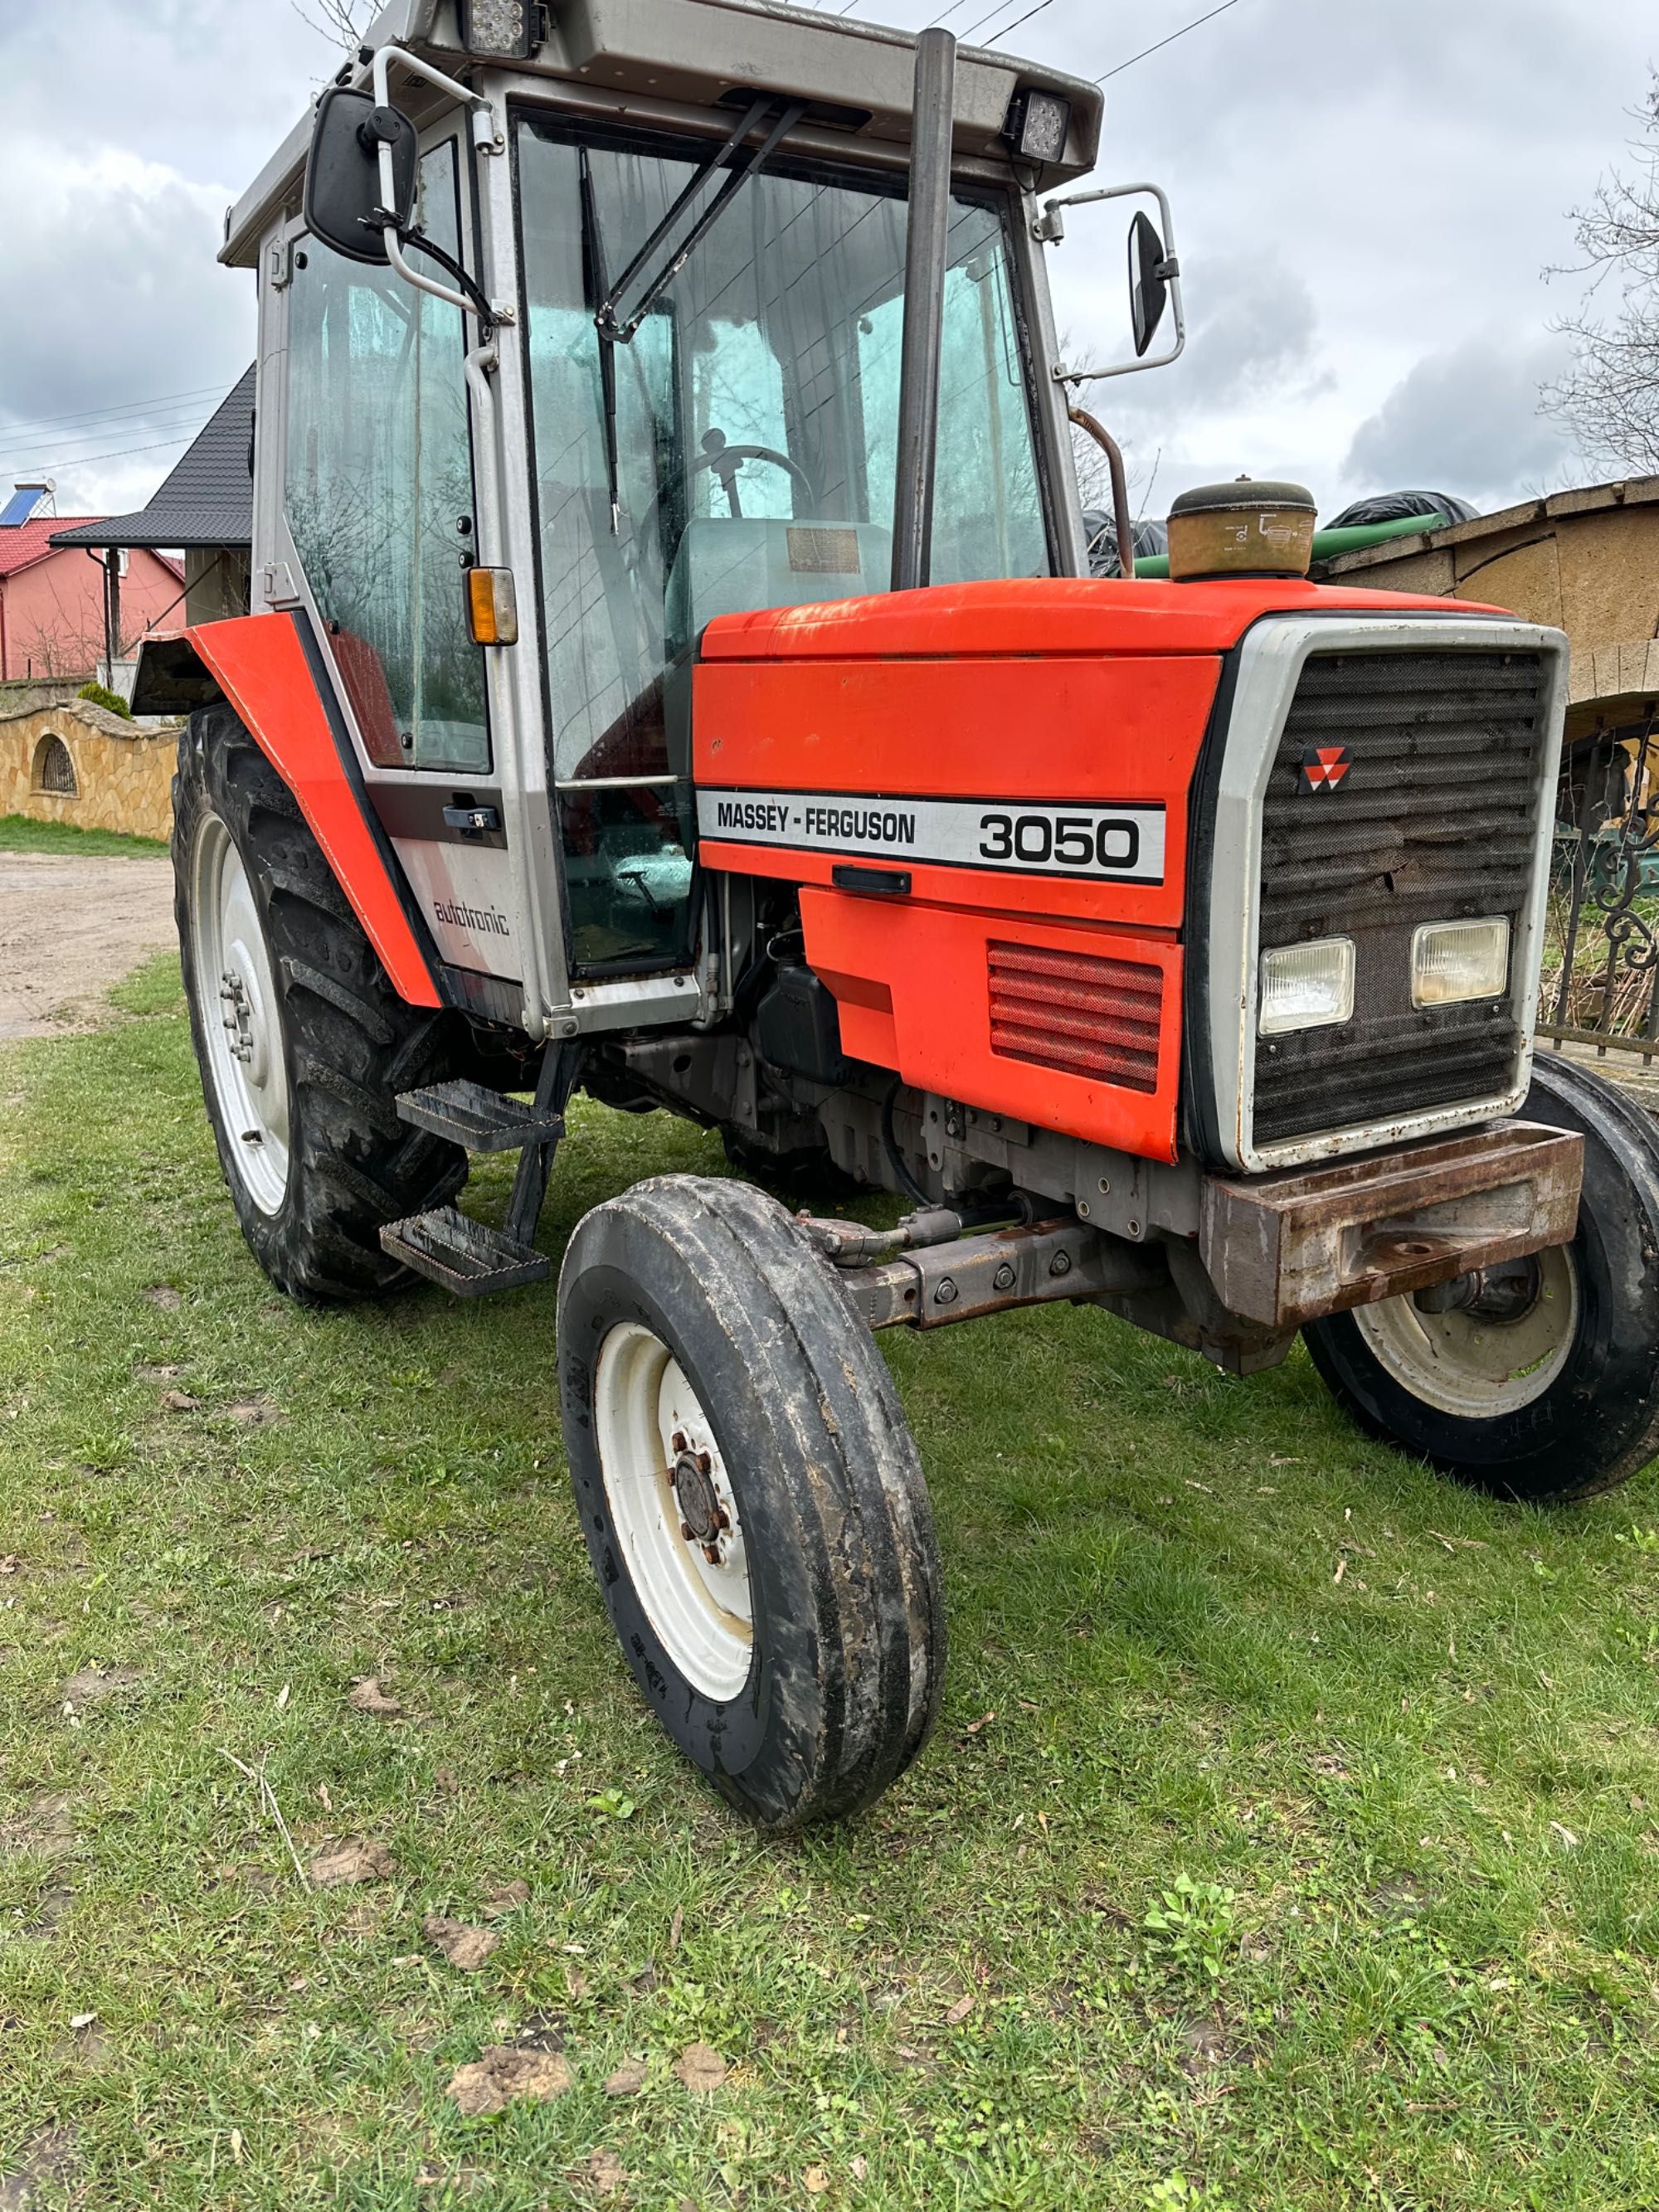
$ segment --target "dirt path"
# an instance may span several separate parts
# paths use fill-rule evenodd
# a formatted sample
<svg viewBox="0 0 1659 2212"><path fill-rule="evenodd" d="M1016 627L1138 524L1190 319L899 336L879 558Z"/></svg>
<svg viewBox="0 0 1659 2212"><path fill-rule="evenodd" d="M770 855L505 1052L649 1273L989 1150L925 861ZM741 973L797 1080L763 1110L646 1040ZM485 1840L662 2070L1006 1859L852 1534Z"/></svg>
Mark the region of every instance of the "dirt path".
<svg viewBox="0 0 1659 2212"><path fill-rule="evenodd" d="M0 851L0 1042L94 1026L103 994L144 959L174 943L172 866L165 858L82 857Z"/></svg>

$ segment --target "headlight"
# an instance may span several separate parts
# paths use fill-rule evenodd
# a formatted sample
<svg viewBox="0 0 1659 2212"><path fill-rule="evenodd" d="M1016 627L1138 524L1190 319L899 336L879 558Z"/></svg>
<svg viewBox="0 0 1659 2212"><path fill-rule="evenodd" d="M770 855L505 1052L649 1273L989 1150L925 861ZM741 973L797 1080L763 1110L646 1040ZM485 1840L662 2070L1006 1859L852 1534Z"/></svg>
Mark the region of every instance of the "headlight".
<svg viewBox="0 0 1659 2212"><path fill-rule="evenodd" d="M1420 1008L1501 996L1508 982L1510 924L1506 917L1497 917L1420 926L1413 939L1412 994L1413 1005Z"/></svg>
<svg viewBox="0 0 1659 2212"><path fill-rule="evenodd" d="M1267 951L1261 958L1259 1033L1270 1035L1344 1023L1352 1018L1354 1004L1356 950L1352 939L1339 937L1287 946Z"/></svg>

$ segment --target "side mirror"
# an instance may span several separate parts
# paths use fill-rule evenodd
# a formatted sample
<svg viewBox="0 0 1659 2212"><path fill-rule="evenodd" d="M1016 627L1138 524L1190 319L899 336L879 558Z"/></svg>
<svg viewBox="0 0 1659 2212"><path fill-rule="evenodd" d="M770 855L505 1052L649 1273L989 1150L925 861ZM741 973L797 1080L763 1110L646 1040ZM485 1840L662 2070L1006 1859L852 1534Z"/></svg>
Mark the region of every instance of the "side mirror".
<svg viewBox="0 0 1659 2212"><path fill-rule="evenodd" d="M1128 258L1133 351L1138 361L1145 356L1164 317L1169 299L1169 262L1164 243L1156 226L1144 211L1137 211L1128 234Z"/></svg>
<svg viewBox="0 0 1659 2212"><path fill-rule="evenodd" d="M1156 224L1143 212L1136 215L1128 234L1129 280L1133 350L1131 357L1099 366L1069 368L1061 361L1053 364L1053 378L1063 387L1076 387L1089 382L1167 365L1180 356L1186 343L1181 267L1176 251L1173 218L1167 195L1156 182L1136 182L1088 191L1046 202L1032 224L1032 236L1042 244L1055 244L1066 236L1066 210L1134 196L1156 199L1160 218ZM1171 340L1163 352L1146 357L1167 309L1173 310L1174 330Z"/></svg>
<svg viewBox="0 0 1659 2212"><path fill-rule="evenodd" d="M325 89L318 104L306 168L302 219L314 237L342 256L361 263L385 264L388 259L385 244L383 210L404 233L411 225L416 193L418 146L416 130L408 117L395 108L377 104L369 93L337 85ZM382 144L390 149L394 186L392 204L388 210L382 193L380 158Z"/></svg>

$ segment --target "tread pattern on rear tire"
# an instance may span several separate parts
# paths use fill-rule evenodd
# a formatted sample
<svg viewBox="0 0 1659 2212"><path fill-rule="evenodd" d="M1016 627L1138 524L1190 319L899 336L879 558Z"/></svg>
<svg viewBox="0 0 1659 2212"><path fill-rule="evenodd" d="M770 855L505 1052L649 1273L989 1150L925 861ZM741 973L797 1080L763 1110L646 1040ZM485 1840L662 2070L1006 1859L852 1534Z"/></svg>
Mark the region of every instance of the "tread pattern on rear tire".
<svg viewBox="0 0 1659 2212"><path fill-rule="evenodd" d="M288 788L232 708L219 705L194 713L180 735L173 787L175 902L186 994L210 1121L244 1236L268 1276L291 1297L312 1304L374 1296L412 1278L379 1246L382 1224L451 1201L467 1177L467 1156L458 1147L400 1121L393 1103L398 1091L444 1079L452 1070L453 1016L410 1006L398 996ZM265 930L279 994L290 1087L290 1175L282 1208L268 1217L254 1203L237 1170L234 1133L226 1130L207 1067L189 915L191 842L204 813L217 815L238 845Z"/></svg>

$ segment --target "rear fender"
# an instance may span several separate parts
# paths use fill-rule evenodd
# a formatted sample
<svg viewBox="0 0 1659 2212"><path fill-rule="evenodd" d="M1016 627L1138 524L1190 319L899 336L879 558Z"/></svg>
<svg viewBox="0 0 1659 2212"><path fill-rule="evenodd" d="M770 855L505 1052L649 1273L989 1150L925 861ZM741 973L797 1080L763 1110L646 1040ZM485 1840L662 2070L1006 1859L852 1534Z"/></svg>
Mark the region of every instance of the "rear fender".
<svg viewBox="0 0 1659 2212"><path fill-rule="evenodd" d="M233 708L290 791L399 996L411 1005L437 1008L445 1003L436 984L437 957L368 798L359 763L325 678L305 615L275 612L232 618L145 641L137 674L132 706L139 714L180 714L223 702Z"/></svg>

